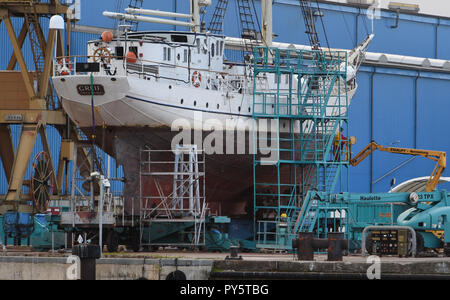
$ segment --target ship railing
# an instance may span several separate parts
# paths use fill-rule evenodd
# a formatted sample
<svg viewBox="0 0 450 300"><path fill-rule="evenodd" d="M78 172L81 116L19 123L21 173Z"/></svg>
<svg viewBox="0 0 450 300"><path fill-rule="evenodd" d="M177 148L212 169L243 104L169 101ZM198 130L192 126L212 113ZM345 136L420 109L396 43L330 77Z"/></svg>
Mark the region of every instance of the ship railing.
<svg viewBox="0 0 450 300"><path fill-rule="evenodd" d="M275 220L263 220L257 221L258 225L256 236L257 236L257 248L265 249L286 250L292 250L292 240L298 235L291 230L296 223L288 219L284 221L278 218Z"/></svg>
<svg viewBox="0 0 450 300"><path fill-rule="evenodd" d="M124 60L124 57L116 56L108 56L104 57L79 55L77 56L63 56L54 58L53 63L53 77L66 76L82 75L91 74L99 74L109 76L117 76L119 71L116 64L113 64L114 61Z"/></svg>
<svg viewBox="0 0 450 300"><path fill-rule="evenodd" d="M71 205L73 205L75 213L76 212L92 210L91 201L93 201L85 196L75 196L70 198L70 200L59 200L58 204L60 204L56 206L66 207L70 208ZM103 201L103 211L107 213L113 213L118 214L122 213L124 201L122 196L115 196L112 194L105 194ZM94 201L98 202L98 197L96 197Z"/></svg>
<svg viewBox="0 0 450 300"><path fill-rule="evenodd" d="M126 58L121 56L110 56L103 58L91 55L85 56L78 56L66 56L56 57L53 62L53 77L65 76L84 75L90 74L107 76L128 75L135 76L146 79L155 78L156 81L161 79L178 81L190 85L194 85L192 78L195 72L200 72L202 79L202 86L211 90L218 90L224 92L252 93L253 87L253 76L232 74L225 71L217 71L208 69L194 68L177 64L169 64L161 62L139 58L136 62L126 62ZM257 85L264 90L269 90L270 86L267 76L261 75L257 75ZM184 69L184 74L175 76L166 71L173 68Z"/></svg>

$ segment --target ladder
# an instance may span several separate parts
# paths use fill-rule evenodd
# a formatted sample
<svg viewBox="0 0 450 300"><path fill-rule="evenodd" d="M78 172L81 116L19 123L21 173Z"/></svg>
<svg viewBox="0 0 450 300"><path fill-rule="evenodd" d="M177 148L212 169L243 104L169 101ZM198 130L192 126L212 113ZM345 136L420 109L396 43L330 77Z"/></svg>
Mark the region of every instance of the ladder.
<svg viewBox="0 0 450 300"><path fill-rule="evenodd" d="M130 0L130 2L128 6L130 8L134 8L141 9L143 6L143 0ZM130 29L132 31L137 31L139 22L135 20L127 20L126 23L127 24L131 26Z"/></svg>
<svg viewBox="0 0 450 300"><path fill-rule="evenodd" d="M309 0L299 0L306 29L305 33L307 34L310 42L310 44L313 50L319 50L320 48L320 43L315 24L313 11Z"/></svg>
<svg viewBox="0 0 450 300"><path fill-rule="evenodd" d="M254 15L251 7L251 3L254 8L254 0L237 0L241 25L242 27L241 37L244 39L254 40L258 40L260 35L260 30L256 26L254 20Z"/></svg>
<svg viewBox="0 0 450 300"><path fill-rule="evenodd" d="M228 4L228 0L218 0L214 13L209 25L208 31L212 34L223 35L223 28L224 18L227 10Z"/></svg>

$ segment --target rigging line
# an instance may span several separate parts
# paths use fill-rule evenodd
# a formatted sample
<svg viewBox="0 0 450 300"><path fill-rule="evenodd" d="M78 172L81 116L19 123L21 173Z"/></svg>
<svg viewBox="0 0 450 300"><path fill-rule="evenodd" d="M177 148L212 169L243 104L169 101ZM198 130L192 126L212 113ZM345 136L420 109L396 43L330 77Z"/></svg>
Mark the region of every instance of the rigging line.
<svg viewBox="0 0 450 300"><path fill-rule="evenodd" d="M341 14L345 24L347 32L351 40L354 45L358 42L354 40L354 36L351 33L347 20L345 18L344 11L343 13L342 8L340 5L339 8L342 14Z"/></svg>
<svg viewBox="0 0 450 300"><path fill-rule="evenodd" d="M329 52L331 53L330 45L328 39L325 26L324 23L322 13L319 5L318 0L316 0L316 3L318 10L321 22L324 34L325 39L328 47Z"/></svg>
<svg viewBox="0 0 450 300"><path fill-rule="evenodd" d="M95 139L95 119L94 100L94 78L92 72L90 78L91 97L91 105L92 123L92 135L91 133L92 142L94 145Z"/></svg>
<svg viewBox="0 0 450 300"><path fill-rule="evenodd" d="M123 0L116 0L116 12L119 13L121 12L122 8ZM117 26L118 19L114 19L114 28L118 27Z"/></svg>
<svg viewBox="0 0 450 300"><path fill-rule="evenodd" d="M365 29L367 37L369 35L370 35L368 28L366 17L363 17L363 22ZM359 8L360 13L361 12L361 8Z"/></svg>
<svg viewBox="0 0 450 300"><path fill-rule="evenodd" d="M202 25L204 21L206 14L206 8L202 8L204 9L204 12L201 17L200 26L200 33L202 30ZM205 27L206 29L206 24Z"/></svg>
<svg viewBox="0 0 450 300"><path fill-rule="evenodd" d="M238 29L240 33L240 34L242 38L242 33L243 29L242 28L243 26L240 21L239 3L237 2L240 0L236 0L235 3L236 3L235 8L236 20L239 20L238 25ZM246 40L244 39L242 39L242 40L244 44L244 49L240 51L242 55L242 59L244 63L245 68L246 66L244 58L245 54L245 50L243 50L247 48Z"/></svg>
<svg viewBox="0 0 450 300"><path fill-rule="evenodd" d="M252 1L253 8L255 15L255 16L257 23L259 29L262 30L261 24L260 24L258 16L255 5L254 1ZM261 32L261 39L263 43L266 47L269 47L265 38ZM272 56L274 56L274 52L269 48L269 51ZM271 1L273 0L269 0Z"/></svg>

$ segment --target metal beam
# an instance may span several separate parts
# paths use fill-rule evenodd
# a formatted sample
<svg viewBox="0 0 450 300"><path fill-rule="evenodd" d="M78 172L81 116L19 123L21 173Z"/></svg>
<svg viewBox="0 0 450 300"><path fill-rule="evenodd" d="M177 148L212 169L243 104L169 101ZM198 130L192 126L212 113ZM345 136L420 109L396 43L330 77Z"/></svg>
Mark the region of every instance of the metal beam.
<svg viewBox="0 0 450 300"><path fill-rule="evenodd" d="M67 56L70 56L71 54L71 38L72 24L71 26L72 21L69 16L67 16L66 23L66 41L67 45L66 46L66 50Z"/></svg>
<svg viewBox="0 0 450 300"><path fill-rule="evenodd" d="M7 181L9 182L11 177L12 168L14 159L14 147L12 138L9 126L6 124L0 124L0 140L2 141L0 144L0 158L2 162Z"/></svg>
<svg viewBox="0 0 450 300"><path fill-rule="evenodd" d="M59 57L63 57L65 56L65 52L64 43L63 44L64 39L63 34L61 30L58 30L56 36L57 36L56 51L57 51L56 56Z"/></svg>
<svg viewBox="0 0 450 300"><path fill-rule="evenodd" d="M85 147L75 147L74 168L78 168L82 177L90 177L91 167L94 163L89 155L89 154ZM61 137L65 137L75 142L75 145L79 145L82 144L81 140L81 136L79 135L78 130L76 126L73 122L69 120L69 128L70 128L68 136L65 134L64 130L68 130L66 126L56 126L56 128L60 134ZM97 190L98 185L98 181L96 181L94 190ZM98 163L97 167L100 171L101 167ZM59 175L62 170L58 170Z"/></svg>
<svg viewBox="0 0 450 300"><path fill-rule="evenodd" d="M15 56L19 65L25 86L26 89L29 96L30 100L36 97L34 89L32 85L30 76L20 47L12 25L11 21L9 17L4 19L4 20L13 48Z"/></svg>
<svg viewBox="0 0 450 300"><path fill-rule="evenodd" d="M26 22L24 22L18 38L18 41L20 49L22 49L22 48L28 32L28 27L26 26ZM11 56L7 69L8 70L14 70L17 60L14 53Z"/></svg>
<svg viewBox="0 0 450 300"><path fill-rule="evenodd" d="M11 124L34 123L45 122L45 124L56 125L62 125L66 124L66 114L62 111L33 110L31 109L29 110L0 110L0 124Z"/></svg>
<svg viewBox="0 0 450 300"><path fill-rule="evenodd" d="M53 189L53 193L59 192L59 187L57 179L53 162L51 155L51 150L48 141L46 133L46 130L44 126L42 126L39 128L39 132L41 140L41 141L43 148L44 151L48 153L50 162L50 165L52 173L53 181L55 185L55 187Z"/></svg>
<svg viewBox="0 0 450 300"><path fill-rule="evenodd" d="M39 3L33 4L33 6L29 5L29 1L18 1L17 0L15 4L14 1L0 1L0 8L4 8L9 10L9 14L13 16L20 17L28 13L35 13L43 15L67 14L68 8L67 6L59 4ZM24 2L26 2L28 5L24 5Z"/></svg>
<svg viewBox="0 0 450 300"><path fill-rule="evenodd" d="M44 67L43 72L40 79L41 81L39 86L40 86L39 96L41 99L45 99L49 90L50 74L52 66L52 60L54 48L56 32L54 29L50 29L49 32L45 53Z"/></svg>
<svg viewBox="0 0 450 300"><path fill-rule="evenodd" d="M66 162L63 158L63 154L61 150L59 154L58 164L58 168L56 178L56 184L58 195L61 195L62 193L63 182L64 176L64 170L66 166Z"/></svg>
<svg viewBox="0 0 450 300"><path fill-rule="evenodd" d="M9 183L8 191L6 195L6 203L16 202L20 201L22 197L22 187L25 175L32 153L35 143L37 135L39 124L23 124L18 146L15 156L10 180ZM19 210L17 206L13 208Z"/></svg>

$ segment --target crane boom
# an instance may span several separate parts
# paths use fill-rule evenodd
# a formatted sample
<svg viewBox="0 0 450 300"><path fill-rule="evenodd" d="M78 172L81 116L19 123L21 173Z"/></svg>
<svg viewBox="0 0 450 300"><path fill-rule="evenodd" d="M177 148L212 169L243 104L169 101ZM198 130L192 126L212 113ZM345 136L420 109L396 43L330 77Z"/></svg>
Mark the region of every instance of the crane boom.
<svg viewBox="0 0 450 300"><path fill-rule="evenodd" d="M364 149L349 161L350 165L356 166L369 156L373 151L377 150L385 152L408 155L419 156L432 160L437 162L435 167L427 182L426 187L426 192L430 192L434 191L446 167L446 152L440 151L428 150L414 149L408 148L386 147L380 145L373 141L364 148Z"/></svg>

